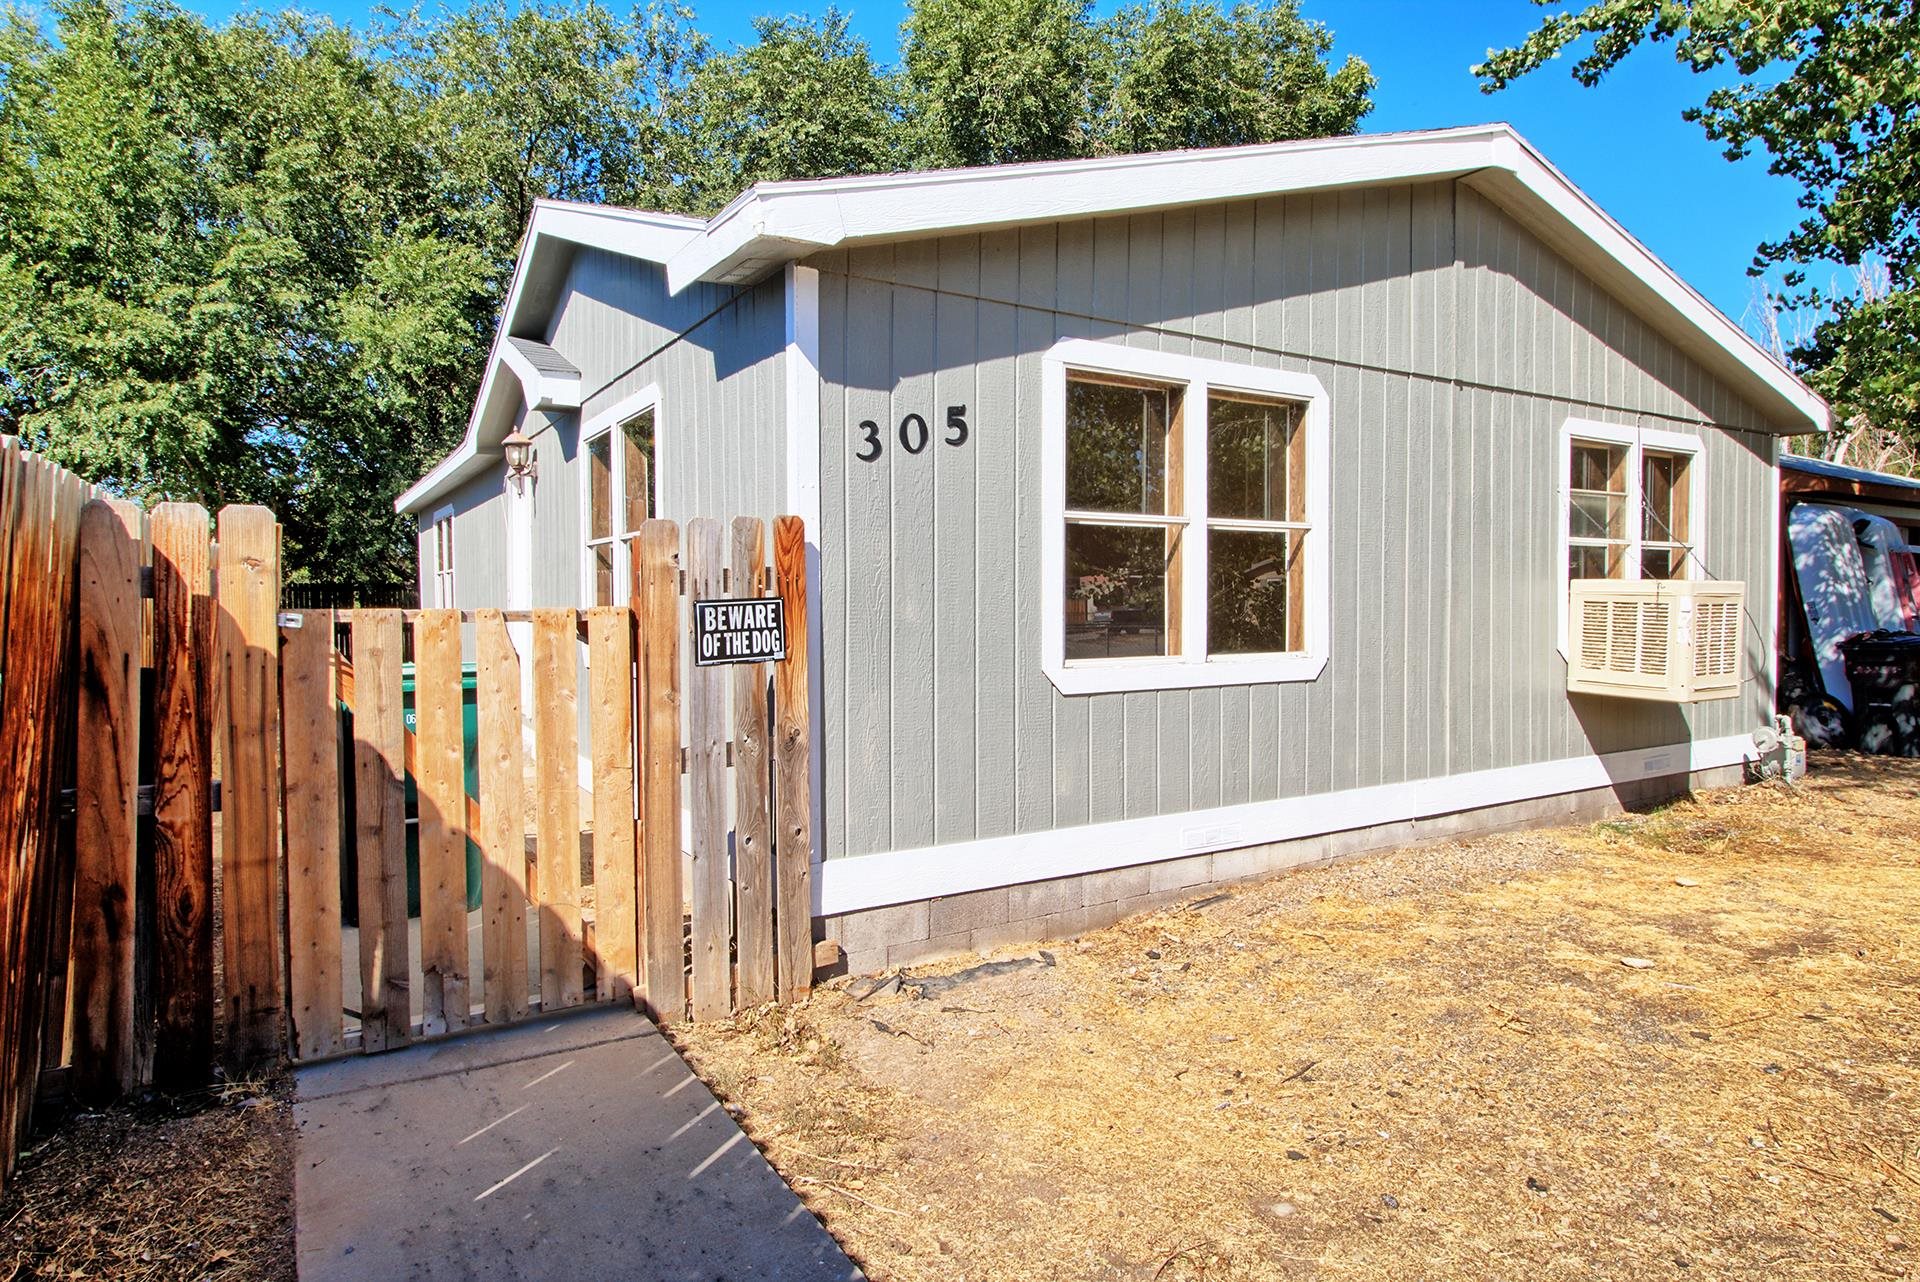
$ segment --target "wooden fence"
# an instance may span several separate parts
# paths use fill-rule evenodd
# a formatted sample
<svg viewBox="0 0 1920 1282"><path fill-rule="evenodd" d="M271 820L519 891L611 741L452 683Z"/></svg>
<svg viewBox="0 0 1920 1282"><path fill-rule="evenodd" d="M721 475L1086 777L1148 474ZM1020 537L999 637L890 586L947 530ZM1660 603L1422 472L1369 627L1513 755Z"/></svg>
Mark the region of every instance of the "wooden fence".
<svg viewBox="0 0 1920 1282"><path fill-rule="evenodd" d="M660 1020L703 1019L806 993L813 976L804 531L797 517L775 520L770 557L760 519L689 522L683 571L679 528L649 521L634 540L630 607L526 612L376 609L282 613L279 526L266 508L163 504L144 514L5 441L0 448L0 875L0 1181L29 1133L35 1101L59 1093L98 1103L151 1083L170 1088L204 1081L218 1047L232 1066L372 1050L593 1001L633 1001ZM774 596L784 602L788 657L772 664L696 667L683 652L683 598ZM411 690L401 652L412 641Z"/></svg>

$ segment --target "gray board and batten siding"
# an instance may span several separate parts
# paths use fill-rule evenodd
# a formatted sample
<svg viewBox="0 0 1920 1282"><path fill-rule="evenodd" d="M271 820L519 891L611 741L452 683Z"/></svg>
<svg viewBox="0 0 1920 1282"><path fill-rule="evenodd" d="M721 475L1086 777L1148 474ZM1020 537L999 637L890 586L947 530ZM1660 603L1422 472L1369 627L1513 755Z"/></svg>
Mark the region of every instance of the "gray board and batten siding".
<svg viewBox="0 0 1920 1282"><path fill-rule="evenodd" d="M785 483L785 307L783 282L778 275L751 287L701 285L669 295L661 266L603 250L579 247L562 277L542 340L580 371L583 402L578 410L521 411L515 424L533 440L537 471L533 494L530 606L581 606L585 557L581 429L633 394L652 386L659 390L657 479L661 516L683 522L697 516L780 515ZM456 606L503 606L509 599L503 465L496 465L420 511L422 594L432 567L431 522L448 507L455 509Z"/></svg>
<svg viewBox="0 0 1920 1282"><path fill-rule="evenodd" d="M1748 626L1742 697L1688 708L1568 696L1558 642L1561 432L1568 417L1698 434L1709 487L1699 540L1710 576L1745 582L1751 603L1770 601L1774 437L1751 406L1468 185L1444 181L1257 200L852 248L807 259L820 272L821 490L825 859L903 850L1741 735L1771 711L1765 630ZM1317 375L1331 405L1331 530L1332 613L1330 662L1314 682L1064 697L1041 670L1041 410L1042 354L1066 338L1092 339ZM914 412L935 426L935 447L914 455L890 439L877 462L857 462L861 419L892 426ZM939 445L946 406L967 405L967 447Z"/></svg>

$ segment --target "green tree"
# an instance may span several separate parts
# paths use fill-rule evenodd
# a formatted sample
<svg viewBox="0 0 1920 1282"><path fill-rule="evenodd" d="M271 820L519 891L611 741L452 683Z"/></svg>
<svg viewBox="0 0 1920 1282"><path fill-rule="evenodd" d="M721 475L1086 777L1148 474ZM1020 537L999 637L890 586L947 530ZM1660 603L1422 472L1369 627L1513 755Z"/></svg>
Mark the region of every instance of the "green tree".
<svg viewBox="0 0 1920 1282"><path fill-rule="evenodd" d="M711 214L753 182L877 172L904 167L899 107L895 82L876 65L865 43L849 34L846 16L830 9L822 19L755 19L756 42L738 50L705 58L667 98L664 106L668 153L673 165L672 190L665 203L688 212Z"/></svg>
<svg viewBox="0 0 1920 1282"><path fill-rule="evenodd" d="M1571 66L1575 79L1592 86L1643 43L1671 43L1676 60L1695 71L1730 76L1683 115L1725 146L1730 160L1764 148L1770 171L1799 183L1805 218L1779 239L1757 247L1754 270L1781 267L1788 290L1785 305L1830 308L1812 340L1791 352L1793 361L1832 402L1840 424L1896 429L1920 440L1920 333L1913 324L1920 267L1920 11L1908 0L1601 0L1549 16L1520 46L1491 53L1476 72L1492 93L1579 44L1586 50ZM1807 286L1806 265L1827 261L1852 269L1875 258L1885 263L1892 288L1882 297L1827 297Z"/></svg>
<svg viewBox="0 0 1920 1282"><path fill-rule="evenodd" d="M1097 52L1089 0L917 0L902 30L902 56L918 161L925 166L967 166L1076 157L1089 154L1088 87Z"/></svg>
<svg viewBox="0 0 1920 1282"><path fill-rule="evenodd" d="M1258 5L1240 2L1227 12L1206 0L1156 0L1152 5L1124 8L1102 26L1095 92L1095 150L1116 153L1245 144L1350 133L1370 109L1375 78L1365 62L1350 55L1336 71L1326 62L1334 38L1323 25L1303 19L1294 0Z"/></svg>

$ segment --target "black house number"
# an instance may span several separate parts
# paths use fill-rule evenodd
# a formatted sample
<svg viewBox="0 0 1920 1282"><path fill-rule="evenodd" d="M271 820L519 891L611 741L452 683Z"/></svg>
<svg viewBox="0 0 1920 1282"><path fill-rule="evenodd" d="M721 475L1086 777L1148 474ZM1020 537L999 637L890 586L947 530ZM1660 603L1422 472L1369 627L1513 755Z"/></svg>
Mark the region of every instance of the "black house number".
<svg viewBox="0 0 1920 1282"><path fill-rule="evenodd" d="M909 454L918 455L926 449L932 440L932 430L924 417L917 413L908 413L899 423L897 433L900 446ZM881 458L885 448L882 431L877 422L869 419L859 421L860 447L854 455L859 461L872 463ZM956 447L964 445L968 439L967 405L959 404L946 407L946 428L941 438L947 445Z"/></svg>

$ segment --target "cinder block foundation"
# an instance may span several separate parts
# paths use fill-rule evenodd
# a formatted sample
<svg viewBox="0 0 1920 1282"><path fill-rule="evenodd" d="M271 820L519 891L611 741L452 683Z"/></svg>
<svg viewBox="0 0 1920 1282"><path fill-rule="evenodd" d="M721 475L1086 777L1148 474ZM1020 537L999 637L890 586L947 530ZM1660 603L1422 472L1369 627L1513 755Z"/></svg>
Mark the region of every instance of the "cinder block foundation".
<svg viewBox="0 0 1920 1282"><path fill-rule="evenodd" d="M943 957L1077 937L1131 916L1233 884L1370 852L1491 833L1594 822L1684 796L1688 791L1733 786L1742 782L1742 767L1737 765L1476 809L1061 878L841 914L823 919L823 937L838 941L846 956L848 974L864 974Z"/></svg>

